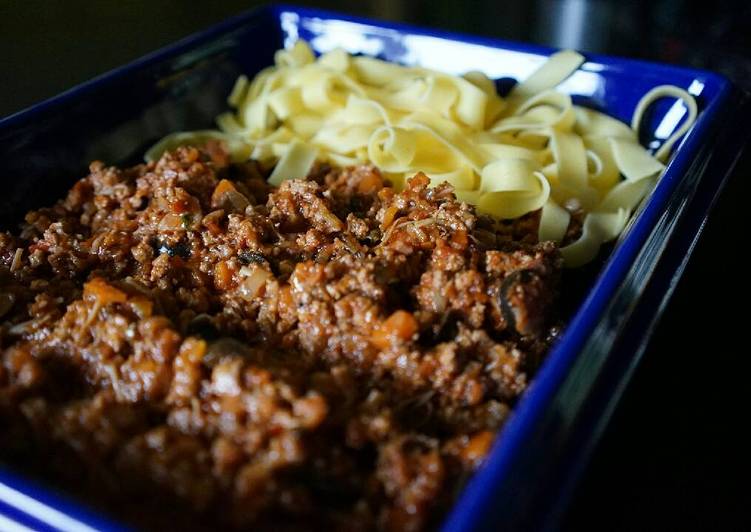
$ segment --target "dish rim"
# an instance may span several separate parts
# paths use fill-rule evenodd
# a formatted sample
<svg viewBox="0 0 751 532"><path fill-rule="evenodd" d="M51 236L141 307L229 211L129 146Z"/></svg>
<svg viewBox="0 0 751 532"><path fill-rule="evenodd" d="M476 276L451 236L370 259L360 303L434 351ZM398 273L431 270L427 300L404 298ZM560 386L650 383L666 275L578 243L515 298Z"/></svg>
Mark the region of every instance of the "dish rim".
<svg viewBox="0 0 751 532"><path fill-rule="evenodd" d="M538 422L540 413L550 404L587 339L594 331L615 291L626 276L650 234L664 207L695 158L702 141L721 107L728 101L732 86L726 78L709 71L590 53L584 53L588 63L597 63L622 72L642 69L660 80L676 75L705 79L716 86L716 93L702 110L697 121L676 146L664 174L639 212L633 218L631 224L598 272L594 282L558 341L548 352L529 388L518 402L509 421L501 430L485 462L464 487L443 522L443 528L453 530L467 530L482 523L479 509L493 503L488 497L507 475L509 467ZM395 31L404 34L425 35L448 40L546 56L554 52L554 48L394 22L386 22L319 9L282 4L256 8L223 21L75 86L57 95L0 119L0 130L20 125L90 93L131 73L167 59L243 26L254 19L269 15L277 25L282 12L292 12L302 16L333 19ZM100 519L95 512L89 512L84 502L68 502L53 495L52 491L1 468L0 473L0 488L8 486L26 494L52 509L62 507L66 516L80 515L82 523L96 523L94 528L117 528L116 524ZM0 498L0 505L7 505L6 500Z"/></svg>

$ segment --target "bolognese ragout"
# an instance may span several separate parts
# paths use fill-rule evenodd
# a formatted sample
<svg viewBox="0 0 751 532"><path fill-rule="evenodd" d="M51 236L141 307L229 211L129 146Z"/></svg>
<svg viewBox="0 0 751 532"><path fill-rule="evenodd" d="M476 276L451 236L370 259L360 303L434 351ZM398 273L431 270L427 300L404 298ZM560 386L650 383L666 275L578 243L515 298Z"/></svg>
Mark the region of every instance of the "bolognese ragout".
<svg viewBox="0 0 751 532"><path fill-rule="evenodd" d="M418 173L397 193L372 165L337 169L318 164L307 177L270 186L256 163L230 164L222 151L182 147L151 163L121 170L96 162L57 205L28 213L19 234L0 234L2 309L0 376L0 448L5 457L27 457L49 475L75 485L145 526L178 509L191 509L190 526L219 522L234 527L346 528L419 530L435 524L463 480L478 467L555 334L552 317L562 261L556 243L537 243L535 215L499 224L456 199L450 184L431 187L427 176Z"/></svg>
<svg viewBox="0 0 751 532"><path fill-rule="evenodd" d="M16 463L85 496L137 526L152 529L246 529L421 530L435 527L465 481L479 466L558 332L556 303L562 267L586 264L623 231L629 217L660 176L671 147L697 117L693 97L677 87L658 86L639 100L631 126L580 105L554 87L577 70L585 58L573 52L559 52L502 99L491 80L477 71L459 77L423 68L402 66L334 50L318 57L300 40L251 81L241 76L228 100L234 110L217 117L218 130L173 133L147 152L148 163L122 169L96 162L56 205L29 212L18 233L0 232L0 460ZM651 102L667 96L682 100L689 114L683 124L652 157L638 142L638 125Z"/></svg>

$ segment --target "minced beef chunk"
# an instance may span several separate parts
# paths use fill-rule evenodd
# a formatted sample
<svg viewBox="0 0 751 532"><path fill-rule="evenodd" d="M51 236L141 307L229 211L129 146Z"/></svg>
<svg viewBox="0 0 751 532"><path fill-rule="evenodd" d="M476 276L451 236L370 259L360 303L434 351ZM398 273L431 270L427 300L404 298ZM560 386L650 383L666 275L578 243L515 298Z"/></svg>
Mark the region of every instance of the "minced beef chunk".
<svg viewBox="0 0 751 532"><path fill-rule="evenodd" d="M536 242L537 213L513 222L497 223L456 199L448 183L432 187L424 174L413 176L399 193L370 165L336 170L319 164L308 178L270 187L257 163L228 164L226 157L188 147L164 155L158 162L121 170L96 162L60 203L28 213L18 234L0 233L0 458L34 466L35 470L141 527L226 528L246 529L421 530L437 526L461 484L481 463L546 350L562 261L555 244Z"/></svg>

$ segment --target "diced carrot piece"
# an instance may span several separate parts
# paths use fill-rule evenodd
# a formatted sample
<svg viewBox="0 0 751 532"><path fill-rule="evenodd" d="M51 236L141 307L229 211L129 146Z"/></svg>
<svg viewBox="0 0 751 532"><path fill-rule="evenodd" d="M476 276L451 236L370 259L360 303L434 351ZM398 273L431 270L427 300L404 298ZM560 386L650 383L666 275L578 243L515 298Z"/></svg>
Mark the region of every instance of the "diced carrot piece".
<svg viewBox="0 0 751 532"><path fill-rule="evenodd" d="M388 348L390 344L390 337L384 332L382 328L378 328L380 329L375 330L370 340L372 344L380 350L384 350Z"/></svg>
<svg viewBox="0 0 751 532"><path fill-rule="evenodd" d="M391 206L385 211L382 224L382 228L385 230L392 224L399 210L396 206Z"/></svg>
<svg viewBox="0 0 751 532"><path fill-rule="evenodd" d="M193 337L189 337L184 340L180 347L179 354L182 357L186 360L195 363L200 362L206 353L207 349L207 344L204 340Z"/></svg>
<svg viewBox="0 0 751 532"><path fill-rule="evenodd" d="M463 460L467 463L471 464L476 467L483 458L487 455L494 438L494 434L490 431L481 431L471 437L462 451L461 455Z"/></svg>
<svg viewBox="0 0 751 532"><path fill-rule="evenodd" d="M417 172L413 177L408 179L408 183L410 184L413 189L429 187L430 183L430 179L427 175L422 172Z"/></svg>
<svg viewBox="0 0 751 532"><path fill-rule="evenodd" d="M227 290L232 287L233 277L233 271L227 263L226 261L220 261L215 265L214 272L214 279L216 287L221 290Z"/></svg>
<svg viewBox="0 0 751 532"><path fill-rule="evenodd" d="M109 284L103 278L95 278L84 284L84 298L98 300L99 304L104 305L111 303L122 303L127 301L127 294L121 290Z"/></svg>
<svg viewBox="0 0 751 532"><path fill-rule="evenodd" d="M358 192L362 194L369 194L375 191L383 186L383 181L379 175L374 172L369 172L358 182L357 188Z"/></svg>
<svg viewBox="0 0 751 532"><path fill-rule="evenodd" d="M451 242L454 247L460 249L465 249L468 243L468 238L467 231L461 229L456 231L452 235Z"/></svg>
<svg viewBox="0 0 751 532"><path fill-rule="evenodd" d="M143 319L151 316L153 312L153 302L146 297L137 295L137 296L131 298L129 302L139 317Z"/></svg>
<svg viewBox="0 0 751 532"><path fill-rule="evenodd" d="M381 349L387 349L391 344L393 338L403 341L407 341L413 337L418 331L418 324L412 313L402 310L398 310L386 319L374 333L370 341L377 347Z"/></svg>
<svg viewBox="0 0 751 532"><path fill-rule="evenodd" d="M295 415L301 419L302 424L307 428L314 428L322 423L328 412L328 406L323 397L317 394L308 394L307 396L296 400L293 404L293 411Z"/></svg>

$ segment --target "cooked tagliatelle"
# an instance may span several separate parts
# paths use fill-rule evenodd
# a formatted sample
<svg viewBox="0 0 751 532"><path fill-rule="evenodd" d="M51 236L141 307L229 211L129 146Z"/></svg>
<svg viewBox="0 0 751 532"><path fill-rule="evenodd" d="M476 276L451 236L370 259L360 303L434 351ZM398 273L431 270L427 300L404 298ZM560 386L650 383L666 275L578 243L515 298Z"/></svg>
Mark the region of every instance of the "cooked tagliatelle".
<svg viewBox="0 0 751 532"><path fill-rule="evenodd" d="M377 166L399 189L414 172L426 172L435 184L446 180L454 186L459 199L475 204L480 211L508 220L542 208L538 238L561 242L570 223L570 210L581 209L586 213L580 238L561 249L567 266L576 267L595 258L601 244L618 237L635 207L653 186L675 141L685 133L697 116L694 98L679 87L660 86L647 93L637 106L630 126L599 112L572 104L570 96L553 89L583 64L584 58L573 50L556 53L538 70L516 86L505 99L499 96L491 79L477 71L459 77L420 67L407 67L363 56L351 56L339 48L316 58L305 41L299 41L290 49L276 52L275 65L260 72L252 81L241 75L228 99L235 111L218 116L219 131L180 132L166 137L146 154L148 160L177 145L214 139L224 141L234 160L255 159L275 166L269 180L274 184L306 175L316 160L340 166L369 162ZM643 114L653 102L666 96L682 100L689 112L682 125L653 156L638 144L637 133Z"/></svg>

